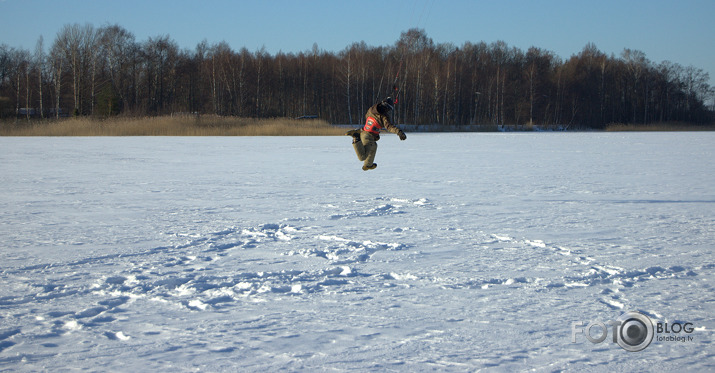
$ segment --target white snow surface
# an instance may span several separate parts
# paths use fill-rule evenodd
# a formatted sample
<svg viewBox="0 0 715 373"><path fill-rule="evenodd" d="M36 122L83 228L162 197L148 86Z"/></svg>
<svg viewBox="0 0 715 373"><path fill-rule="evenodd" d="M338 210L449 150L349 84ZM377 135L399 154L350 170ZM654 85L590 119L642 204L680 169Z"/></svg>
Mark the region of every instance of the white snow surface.
<svg viewBox="0 0 715 373"><path fill-rule="evenodd" d="M0 138L0 371L336 371L713 371L715 367L713 340L715 301L715 133L559 133L491 134L461 133L457 134L410 134L406 142L389 135L380 140L376 170L362 171L347 137ZM655 322L693 324L692 341L672 342L654 340L644 351L628 352L610 340L594 345L581 334L572 344L572 323L613 320L628 310L642 311Z"/></svg>

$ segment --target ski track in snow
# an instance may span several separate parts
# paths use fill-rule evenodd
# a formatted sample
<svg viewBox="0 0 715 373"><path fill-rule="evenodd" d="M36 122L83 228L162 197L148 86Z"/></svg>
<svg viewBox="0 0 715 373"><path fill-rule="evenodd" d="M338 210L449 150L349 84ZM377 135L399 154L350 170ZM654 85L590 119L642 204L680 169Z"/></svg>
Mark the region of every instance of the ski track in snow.
<svg viewBox="0 0 715 373"><path fill-rule="evenodd" d="M358 266L382 251L397 251L406 249L407 245L399 243L349 239L332 234L323 234L314 226L297 226L284 222L264 224L256 227L230 227L220 231L206 234L174 234L179 239L185 238L185 242L170 246L161 246L142 252L127 254L121 253L86 258L72 262L56 262L3 270L3 276L21 278L30 274L64 274L78 271L112 269L111 273L95 279L92 284L76 286L70 281L64 282L60 279L29 285L38 292L0 298L0 306L9 306L76 295L95 294L111 297L106 301L113 305L117 299L129 300L138 298L151 297L179 304L193 310L221 307L223 303L241 300L266 293L289 294L301 294L323 291L334 286L350 284L353 277L370 277L374 275L358 273ZM357 213L352 216L374 216L375 211L385 214L403 213L391 205L380 205L362 214ZM110 311L112 307L99 306L90 310L77 311L73 316L82 319ZM236 268L262 268L266 270L236 271L230 276L222 275L226 268L216 263L229 260ZM422 204L423 200L414 201L415 206Z"/></svg>

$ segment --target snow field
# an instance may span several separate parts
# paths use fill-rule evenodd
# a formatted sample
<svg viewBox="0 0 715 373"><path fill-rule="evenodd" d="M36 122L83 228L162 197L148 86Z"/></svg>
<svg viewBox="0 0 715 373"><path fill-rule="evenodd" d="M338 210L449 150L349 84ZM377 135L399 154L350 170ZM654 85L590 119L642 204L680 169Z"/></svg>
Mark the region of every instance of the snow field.
<svg viewBox="0 0 715 373"><path fill-rule="evenodd" d="M363 173L345 138L236 138L2 139L2 204L3 241L0 300L0 370L24 371L80 369L107 371L357 370L361 371L584 370L644 371L709 370L713 368L712 332L714 212L712 134L532 134L528 135L418 134L401 143L386 136L380 143L376 170ZM692 322L697 329L693 343L653 343L645 351L630 354L614 344L571 343L571 322L614 319L627 310L640 310L656 321Z"/></svg>

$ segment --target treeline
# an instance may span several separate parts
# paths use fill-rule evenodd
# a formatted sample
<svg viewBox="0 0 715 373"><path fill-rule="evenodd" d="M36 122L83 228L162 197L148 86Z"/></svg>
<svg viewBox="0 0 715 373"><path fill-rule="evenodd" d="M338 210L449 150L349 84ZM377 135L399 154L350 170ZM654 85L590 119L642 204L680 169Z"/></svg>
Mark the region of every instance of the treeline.
<svg viewBox="0 0 715 373"><path fill-rule="evenodd" d="M204 40L192 50L180 48L169 36L158 36L139 43L131 32L118 25L96 28L90 24L63 26L47 49L41 36L33 51L0 46L0 116L20 118L74 116L151 116L178 113L194 113L263 118L315 116L332 123L360 123L367 108L378 100L392 93L393 85L399 87L399 101L395 113L398 123L456 125L479 124L504 125L514 124L559 125L598 128L610 123L643 124L666 122L713 123L713 107L707 107L714 97L708 74L701 69L666 61L657 63L648 60L643 52L627 49L619 56L607 55L590 43L579 53L564 61L549 51L533 47L524 51L500 41L495 43L435 44L422 29L412 29L403 33L394 45L374 47L356 42L336 54L318 49L316 44L311 51L271 55L263 49L251 53L245 48L235 52L226 42L210 44Z"/></svg>

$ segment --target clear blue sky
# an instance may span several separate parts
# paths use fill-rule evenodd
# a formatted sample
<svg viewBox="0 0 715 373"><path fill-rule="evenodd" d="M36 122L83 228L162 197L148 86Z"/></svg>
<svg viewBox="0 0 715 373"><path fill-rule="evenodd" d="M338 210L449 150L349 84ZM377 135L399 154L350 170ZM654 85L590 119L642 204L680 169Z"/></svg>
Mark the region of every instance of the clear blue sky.
<svg viewBox="0 0 715 373"><path fill-rule="evenodd" d="M243 1L213 0L0 0L0 44L33 50L40 35L44 37L46 49L51 45L58 31L66 24L89 23L97 27L109 24L118 24L131 31L140 42L159 35L168 35L183 48L193 49L205 38L210 44L226 41L235 51L245 47L252 52L264 47L268 53L309 51L315 42L321 50L338 52L354 42L364 41L370 46L391 46L399 39L400 33L414 27L422 28L437 43L452 43L459 47L466 41L491 43L500 39L525 51L532 46L550 50L565 59L579 52L591 41L603 52L619 56L625 47L643 51L648 59L656 63L667 60L686 66L692 65L710 73L711 85L715 85L715 0L380 0L341 1L337 0L262 0Z"/></svg>

